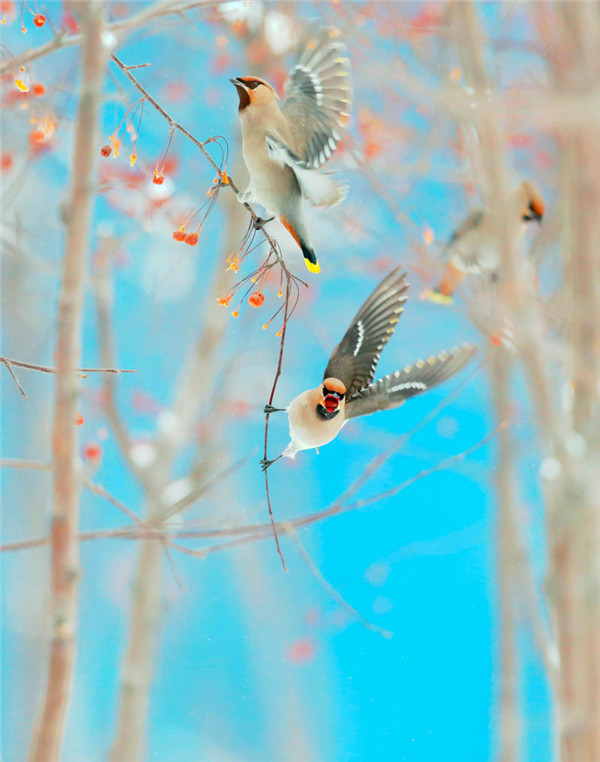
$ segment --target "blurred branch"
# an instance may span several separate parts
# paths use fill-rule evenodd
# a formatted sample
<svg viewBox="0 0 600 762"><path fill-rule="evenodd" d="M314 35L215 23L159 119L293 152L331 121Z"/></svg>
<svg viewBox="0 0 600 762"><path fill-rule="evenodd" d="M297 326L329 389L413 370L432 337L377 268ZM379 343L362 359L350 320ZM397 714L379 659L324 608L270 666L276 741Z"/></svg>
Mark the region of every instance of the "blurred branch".
<svg viewBox="0 0 600 762"><path fill-rule="evenodd" d="M114 34L120 37L138 29L151 20L169 15L182 14L197 7L208 5L214 5L214 0L195 0L191 2L176 3L171 0L161 0L153 5L127 18L105 25L105 32ZM50 41L36 48L27 50L5 62L0 68L0 77L17 70L22 66L57 51L76 45L80 45L84 39L84 34L70 35L63 29Z"/></svg>
<svg viewBox="0 0 600 762"><path fill-rule="evenodd" d="M60 759L64 729L75 664L79 569L77 533L79 520L80 484L77 474L77 429L74 425L78 395L76 372L81 357L81 334L86 264L94 191L95 147L98 131L105 57L102 35L103 31L102 4L99 0L90 0L80 10L83 31L80 93L76 120L71 175L71 192L65 215L66 239L58 313L55 405L52 444L53 449L54 499L51 530L51 600L52 632L49 657L49 667L40 714L32 735L29 757L30 762L56 762Z"/></svg>
<svg viewBox="0 0 600 762"><path fill-rule="evenodd" d="M359 623L362 627L379 635L385 639L390 639L394 636L392 632L372 623L367 619L349 603L345 599L333 585L327 580L311 558L294 528L290 526L290 534L293 538L299 550L309 569L315 578L328 595L349 615L351 619Z"/></svg>
<svg viewBox="0 0 600 762"><path fill-rule="evenodd" d="M29 363L4 357L0 357L0 362L5 364L50 374L56 374L57 372L56 368ZM93 373L122 374L135 373L135 370L127 369L103 368L76 368L75 371L80 374Z"/></svg>

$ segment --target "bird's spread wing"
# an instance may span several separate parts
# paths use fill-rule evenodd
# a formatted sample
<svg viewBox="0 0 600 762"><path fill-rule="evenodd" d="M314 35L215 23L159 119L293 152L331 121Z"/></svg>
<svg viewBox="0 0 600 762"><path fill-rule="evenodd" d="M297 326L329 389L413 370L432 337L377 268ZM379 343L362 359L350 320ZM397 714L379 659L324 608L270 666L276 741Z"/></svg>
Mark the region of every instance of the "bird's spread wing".
<svg viewBox="0 0 600 762"><path fill-rule="evenodd" d="M466 344L417 362L382 378L347 400L345 414L346 419L400 406L409 398L428 390L446 380L463 368L470 360L478 349L475 344Z"/></svg>
<svg viewBox="0 0 600 762"><path fill-rule="evenodd" d="M346 388L346 399L350 399L356 393L371 383L383 348L394 331L407 297L406 293L409 285L406 281L406 273L401 273L397 267L381 283L373 292L360 309L343 338L333 352L325 371L324 378L336 378L342 381Z"/></svg>
<svg viewBox="0 0 600 762"><path fill-rule="evenodd" d="M450 237L444 250L444 255L446 256L451 255L453 246L466 236L466 235L480 226L484 216L484 211L481 209L476 209L469 214L465 219L455 230Z"/></svg>
<svg viewBox="0 0 600 762"><path fill-rule="evenodd" d="M282 108L292 135L291 149L306 170L321 167L332 155L340 139L342 130L348 122L352 99L352 88L349 59L346 46L338 38L339 33L333 26L318 30L300 55L287 81L285 90L286 100Z"/></svg>
<svg viewBox="0 0 600 762"><path fill-rule="evenodd" d="M348 188L346 184L338 181L330 174L323 172L316 172L305 167L303 163L285 144L279 137L272 135L266 135L266 143L269 157L281 165L287 165L293 170L303 195L315 206L332 206L344 200L347 194Z"/></svg>

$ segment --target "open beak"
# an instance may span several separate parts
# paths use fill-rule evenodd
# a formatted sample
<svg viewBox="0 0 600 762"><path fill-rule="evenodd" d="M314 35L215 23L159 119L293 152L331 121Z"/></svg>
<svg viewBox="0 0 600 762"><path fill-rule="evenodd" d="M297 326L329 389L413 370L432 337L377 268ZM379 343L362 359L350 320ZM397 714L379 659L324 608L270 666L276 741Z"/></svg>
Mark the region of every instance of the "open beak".
<svg viewBox="0 0 600 762"><path fill-rule="evenodd" d="M246 91L249 89L245 84L240 78L230 78L229 80L234 86L242 88Z"/></svg>
<svg viewBox="0 0 600 762"><path fill-rule="evenodd" d="M329 415L336 411L339 407L341 399L339 395L335 393L331 393L326 395L323 399L323 405Z"/></svg>

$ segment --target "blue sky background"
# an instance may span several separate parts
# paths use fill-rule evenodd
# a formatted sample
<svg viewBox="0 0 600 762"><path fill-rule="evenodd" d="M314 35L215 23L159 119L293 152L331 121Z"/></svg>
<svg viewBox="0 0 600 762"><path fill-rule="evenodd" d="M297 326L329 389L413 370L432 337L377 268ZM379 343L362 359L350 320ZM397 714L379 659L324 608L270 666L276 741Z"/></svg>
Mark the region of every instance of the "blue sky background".
<svg viewBox="0 0 600 762"><path fill-rule="evenodd" d="M256 760L472 762L495 758L499 636L495 568L494 441L461 462L419 481L395 497L301 530L301 542L328 582L369 621L393 633L389 640L351 620L320 585L291 539L281 541L291 573L282 572L272 539L198 559L174 554L181 589L167 565L148 726L148 759L159 762ZM486 344L470 323L460 297L450 309L418 301L439 246L476 198L462 190L470 172L467 158L456 151L457 129L436 105L407 91L394 73L399 61L425 86L439 88L458 61L456 51L441 37L391 30L385 4L252 4L256 18L282 13L295 26L308 17L338 24L348 42L355 76L355 99L349 139L335 164L350 184L349 200L337 209L308 211L323 274L311 279L288 329L284 366L274 403L282 405L319 380L329 353L362 301L391 267L403 264L412 285L405 312L380 362L380 375L465 340ZM117 391L122 416L135 441L147 441L155 434L198 331L215 317L208 289L232 223L221 194L195 248L172 241L173 220L205 194L215 174L192 145L177 135L173 152L179 163L167 205L151 216L145 214L154 163L169 133L163 120L146 105L138 146L138 168L148 177L131 190L121 180L99 195L94 211L92 249L107 235L118 238L120 255L114 274L114 324L119 366L137 369L134 377L120 376ZM66 196L75 106L76 49L69 49L33 63L26 73L46 85L46 96L24 109L10 103L2 112L2 150L14 156L14 166L2 175L6 243L19 241L18 250L6 246L2 265L4 356L52 364L59 267L64 239L57 206ZM117 53L127 64L152 63L135 74L179 122L201 139L220 133L230 143L230 173L244 186L235 95L227 77L249 73L248 37L236 37L229 19L213 9L156 22L119 44ZM276 368L279 324L260 330L278 301L274 284L260 312L245 306L239 319L229 319L209 375L224 373L214 431L206 446L219 448L218 469L246 456L248 463L184 515L212 526L267 520L263 480L258 467L264 429L262 412ZM125 647L136 543L119 539L82 543L78 660L64 755L65 762L106 760L115 729L120 665ZM43 673L49 564L46 548L2 555L2 746L5 761L24 759ZM295 518L325 507L347 488L371 459L394 444L469 375L465 374L395 411L351 422L334 444L277 464L270 473L273 508L279 518ZM399 483L480 441L495 426L484 363L442 411L399 450L359 494L365 497ZM480 18L489 37L488 64L499 89L543 81L543 67L529 48L535 33L526 5L480 4ZM52 378L22 371L19 376L31 399L26 401L3 372L2 457L49 460ZM90 442L102 445L103 458L92 478L142 516L144 495L123 463L102 411L101 380L92 376L82 383L82 456ZM48 530L51 508L51 480L43 473L2 469L3 541L40 537ZM519 636L524 714L524 762L549 760L551 744L548 694L542 666L524 623ZM537 484L538 455L519 378L514 393L522 497L537 575L543 576L543 516ZM506 162L514 175L534 177L552 203L552 142L545 134L519 143L524 128L510 125ZM109 65L100 149L137 95L117 68ZM366 141L361 121L378 118L381 149L367 165L407 221L401 225L356 165ZM102 498L83 491L81 518L83 530L122 526L125 518ZM26 142L30 116L55 115L59 125L49 151L32 159ZM14 55L51 37L48 27L21 35L17 22L2 27L2 41ZM92 281L87 293L83 345L83 364L99 364ZM288 266L305 279L301 257L286 233L274 223L269 229L280 241ZM190 465L207 456L192 443L177 459L171 478L182 479ZM285 418L272 417L269 448L275 455L288 442ZM128 172L127 147L118 159L102 159L98 167ZM416 3L401 6L407 20L441 7ZM142 3L111 5L114 17L141 9ZM49 1L45 15L60 23L62 4ZM436 235L428 251L421 236L429 226Z"/></svg>

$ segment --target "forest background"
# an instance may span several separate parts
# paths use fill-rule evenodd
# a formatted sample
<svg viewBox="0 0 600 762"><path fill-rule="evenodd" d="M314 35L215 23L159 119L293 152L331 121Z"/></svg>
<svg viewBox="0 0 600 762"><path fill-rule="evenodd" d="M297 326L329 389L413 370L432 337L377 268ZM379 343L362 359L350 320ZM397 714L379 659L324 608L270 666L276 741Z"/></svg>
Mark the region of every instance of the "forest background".
<svg viewBox="0 0 600 762"><path fill-rule="evenodd" d="M427 762L589 760L600 758L600 520L600 250L600 13L598 3L210 2L50 2L26 5L3 0L2 13L2 470L2 758L68 762L354 760ZM349 48L355 86L350 126L331 164L351 185L347 200L335 209L307 211L322 274L308 275L293 241L276 221L259 231L228 185L246 186L233 77L253 73L281 88L308 23L336 26ZM260 469L265 437L264 407L277 380L273 402L280 406L319 381L329 353L369 291L396 264L407 269L411 286L407 307L379 367L383 374L466 340L480 343L479 360L461 376L392 412L352 421L334 443L272 467L268 484L287 574L276 552ZM503 329L489 325L478 279L465 286L449 308L418 299L440 277L440 251L453 229L482 199L495 209L506 276L497 302ZM505 199L519 179L532 179L544 192L547 215L514 252L503 236ZM249 281L228 301L235 284L250 277L266 259L272 265L259 309L248 304ZM284 418L271 418L268 453L275 456L288 440ZM198 203L203 208L184 225L189 244L172 238ZM75 368L132 370L136 373L76 373ZM536 279L527 278L526 256L535 264Z"/></svg>

